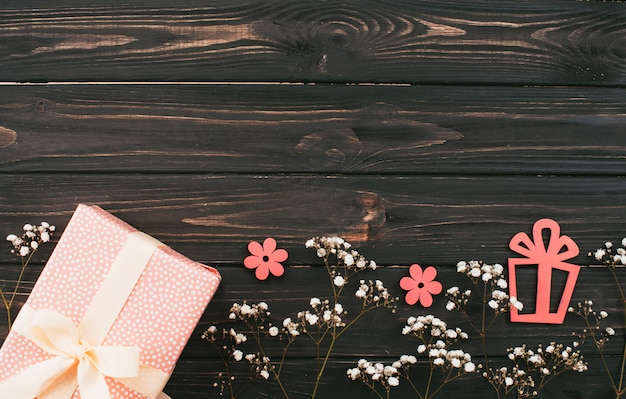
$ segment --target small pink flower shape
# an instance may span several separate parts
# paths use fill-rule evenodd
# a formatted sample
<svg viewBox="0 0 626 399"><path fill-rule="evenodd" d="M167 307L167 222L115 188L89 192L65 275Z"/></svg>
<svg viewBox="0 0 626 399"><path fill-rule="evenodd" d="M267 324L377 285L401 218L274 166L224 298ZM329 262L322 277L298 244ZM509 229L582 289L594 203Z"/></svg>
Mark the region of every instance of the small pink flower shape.
<svg viewBox="0 0 626 399"><path fill-rule="evenodd" d="M437 275L437 271L433 266L429 266L422 271L421 265L413 264L409 270L410 277L403 277L400 281L400 287L405 290L408 291L405 297L405 301L410 305L413 305L419 302L425 307L429 307L432 305L433 301L432 295L436 295L442 292L442 285L439 281L434 281Z"/></svg>
<svg viewBox="0 0 626 399"><path fill-rule="evenodd" d="M276 249L277 245L276 241L272 238L266 238L262 245L254 240L248 244L248 250L252 254L244 259L244 264L247 269L256 269L255 274L256 278L260 280L265 280L271 274L277 277L281 276L284 272L284 268L280 262L285 261L288 257L287 251L283 249Z"/></svg>

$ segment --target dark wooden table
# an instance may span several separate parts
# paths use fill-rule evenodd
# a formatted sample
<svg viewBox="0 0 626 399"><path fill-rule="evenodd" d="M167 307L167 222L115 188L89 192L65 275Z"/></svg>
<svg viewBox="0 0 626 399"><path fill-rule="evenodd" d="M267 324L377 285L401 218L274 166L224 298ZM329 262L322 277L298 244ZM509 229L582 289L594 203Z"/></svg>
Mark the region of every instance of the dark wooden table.
<svg viewBox="0 0 626 399"><path fill-rule="evenodd" d="M610 368L617 373L624 343L623 310L610 275L586 255L607 241L619 243L626 233L626 7L622 2L542 1L307 1L155 1L27 1L4 1L0 7L0 233L16 232L24 223L45 220L63 229L78 203L96 204L193 259L219 268L224 281L189 342L165 391L175 399L218 397L222 362L201 334L210 325L227 322L231 303L267 301L277 322L307 308L311 296L328 297L328 278L314 252L303 247L308 237L340 234L381 267L369 276L384 280L394 295L404 295L397 283L413 263L436 266L444 289L464 281L455 268L457 261L475 259L504 264L513 255L507 243L518 231L530 232L535 220L552 217L579 246L581 254L570 262L583 266L572 303L592 299L597 309L606 309L617 334L604 348ZM417 343L399 333L408 316L431 313L465 327L459 315L445 311L445 296L439 295L431 309L400 303L396 313L378 312L340 339L320 387L319 398L376 397L362 384L348 380L345 371L363 357L390 363L403 353L415 353ZM581 323L570 314L563 325L513 324L501 317L490 334L490 357L506 363L506 347L557 340L567 342ZM590 371L560 375L539 395L546 398L615 398L595 348L587 345L583 351ZM248 242L274 237L289 253L284 276L260 282L243 265ZM284 377L291 397L309 397L316 353L302 344L287 356ZM437 397L484 398L496 395L479 376L454 381ZM245 372L236 375L241 398L282 397L275 384L248 380ZM0 283L6 291L14 288L20 266L7 249L0 252ZM27 271L16 305L22 305L53 246L43 248ZM463 347L481 360L480 338L473 336ZM415 397L403 382L392 397ZM0 335L6 336L7 324L1 316Z"/></svg>

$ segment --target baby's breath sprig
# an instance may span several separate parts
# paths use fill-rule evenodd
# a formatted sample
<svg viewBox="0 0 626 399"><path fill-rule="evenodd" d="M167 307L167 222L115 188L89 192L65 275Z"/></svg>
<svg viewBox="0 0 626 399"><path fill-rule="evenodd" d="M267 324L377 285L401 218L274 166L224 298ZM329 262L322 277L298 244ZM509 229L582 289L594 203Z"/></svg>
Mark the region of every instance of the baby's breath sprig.
<svg viewBox="0 0 626 399"><path fill-rule="evenodd" d="M512 305L520 311L523 307L522 303L514 297L510 297L506 291L508 285L504 273L504 267L497 263L492 265L479 261L461 261L457 263L457 272L463 274L471 280L475 287L482 295L477 300L482 306L480 321L476 321L467 310L468 305L474 296L472 289L462 290L457 286L453 286L446 291L448 301L445 308L449 311L456 310L463 315L469 324L481 338L483 349L485 366L489 367L486 335L492 325L498 317L510 311ZM487 315L488 311L494 312L491 316Z"/></svg>
<svg viewBox="0 0 626 399"><path fill-rule="evenodd" d="M266 380L272 379L278 384L284 397L289 398L288 392L281 378L287 352L294 341L306 337L313 343L316 353L316 369L314 385L309 396L314 399L337 340L366 313L378 308L386 308L395 313L397 298L392 296L381 280L359 280L353 295L361 302L360 310L350 312L343 306L345 289L356 274L368 269L375 270L378 266L353 249L351 245L340 237L316 237L307 241L305 246L315 250L318 257L322 258L329 277L330 295L327 299L315 297L310 299L308 308L275 324L271 320L268 306L264 301L258 304L236 303L230 308L229 321L233 324L243 324L247 335L238 338L240 329L223 329L220 337L217 327L213 326L204 333L203 338L215 346L226 366L226 372L222 374L221 384L215 384L223 395L227 390L233 399L238 395L234 387L235 379L230 371L229 363L236 363L244 360L249 363L254 375ZM273 361L267 349L269 342L278 340L282 346L282 352L278 361ZM246 346L255 345L254 351L244 351L244 342ZM254 338L248 340L247 334Z"/></svg>
<svg viewBox="0 0 626 399"><path fill-rule="evenodd" d="M368 260L362 255L352 248L351 244L340 237L329 237L323 236L309 239L305 244L305 247L316 250L317 256L323 260L331 281L333 289L333 294L336 296L340 295L341 291L353 275L366 269L376 270L377 266L376 262L372 260Z"/></svg>
<svg viewBox="0 0 626 399"><path fill-rule="evenodd" d="M605 343L617 333L613 327L603 327L602 325L609 315L605 310L599 312L595 311L591 300L579 302L576 308L570 307L569 312L578 316L584 320L586 326L581 333L577 332L572 333L581 339L581 346L588 337L594 344L599 354L606 374L617 399L622 398L626 393L626 338L624 338L620 367L617 373L609 368L604 351ZM620 295L621 307L624 313L622 325L622 331L626 331L626 298L622 284L617 273L626 263L626 237L621 242L621 246L614 245L612 242L608 241L595 251L587 255L602 264L609 272Z"/></svg>
<svg viewBox="0 0 626 399"><path fill-rule="evenodd" d="M40 245L49 242L53 234L57 227L46 222L42 222L40 225L24 224L22 235L11 234L7 235L6 239L11 245L11 253L19 257L21 261L21 270L16 282L13 292L8 297L0 286L0 295L7 314L8 327L11 328L13 320L11 311L20 285L25 271L35 252L39 249Z"/></svg>
<svg viewBox="0 0 626 399"><path fill-rule="evenodd" d="M626 265L626 237L621 242L621 247L615 247L612 242L608 241L604 243L602 248L597 249L595 252L587 254L603 264L610 271L621 297L622 301L626 301L626 297L623 289L617 274L617 267Z"/></svg>
<svg viewBox="0 0 626 399"><path fill-rule="evenodd" d="M400 385L400 376L403 365L403 363L394 362L392 365L386 365L380 362L371 363L365 359L360 359L357 363L357 367L346 370L348 378L354 381L361 381L367 386L381 399L389 399L391 394L391 388ZM415 356L403 355L405 362L414 364L418 361Z"/></svg>
<svg viewBox="0 0 626 399"><path fill-rule="evenodd" d="M607 312L603 310L598 312L593 309L593 301L589 300L586 300L578 303L576 308L572 307L568 307L568 312L576 315L585 321L586 327L580 332L572 332L572 335L579 338L581 340L574 342L575 346L583 345L589 337L593 341L599 353L603 355L604 348L605 344L611 337L615 335L615 330L611 327L602 327L603 321L609 316Z"/></svg>
<svg viewBox="0 0 626 399"><path fill-rule="evenodd" d="M212 325L203 333L202 338L214 346L225 366L225 371L217 374L222 380L212 385L219 388L220 397L228 391L231 398L236 398L237 394L234 386L236 379L230 363L239 363L245 360L249 365L253 375L267 380L273 375L282 391L286 396L286 391L280 380L280 375L283 361L289 347L299 333L296 326L292 326L285 320L282 328L275 325L269 320L271 314L267 302L260 302L256 304L249 304L245 301L241 304L235 303L231 306L228 318L231 322L231 328L226 327L219 330L217 326ZM282 356L278 370L264 350L264 339L275 337L278 339L282 346ZM248 341L248 335L252 335L256 350L246 353L244 346ZM245 332L238 331L234 328L243 324Z"/></svg>
<svg viewBox="0 0 626 399"><path fill-rule="evenodd" d="M517 399L523 399L537 396L540 390L555 377L567 371L583 372L587 370L587 364L584 360L579 350L575 350L570 346L552 342L546 346L540 345L534 350L528 348L524 345L508 349L508 357L513 363L512 367L489 368L482 374L496 391L499 399L513 397Z"/></svg>
<svg viewBox="0 0 626 399"><path fill-rule="evenodd" d="M535 351L527 350L525 346L509 349L509 359L514 362L514 366L510 369L506 367L494 368L490 367L489 363L487 343L487 333L497 318L515 308L519 311L523 310L523 305L517 298L509 296L507 292L508 286L504 273L504 267L497 263L492 265L479 261L460 261L457 265L457 272L466 275L482 295L476 301L483 307L479 321L475 320L467 310L470 302L474 296L472 290L462 290L458 287L453 287L447 290L446 294L448 301L446 307L448 311L456 310L462 313L471 327L478 333L481 338L484 357L484 376L496 392L498 399L508 398L512 395L518 399L533 397L555 376L567 370L585 371L587 367L579 352L572 351L571 347L565 347L552 343L544 350L540 345Z"/></svg>
<svg viewBox="0 0 626 399"><path fill-rule="evenodd" d="M317 375L312 395L315 399L320 382L337 340L342 335L364 315L377 308L388 308L395 313L397 298L391 296L381 280L359 280L359 286L354 295L363 302L360 311L348 322L342 321L347 312L343 307L340 302L342 292L354 275L368 269L377 270L377 265L375 261L367 259L353 248L350 243L339 237L329 237L323 236L309 239L305 244L306 248L314 249L318 257L322 259L330 280L332 291L332 300L326 304L320 319L317 324L317 330L308 333L309 338L315 343L317 354Z"/></svg>
<svg viewBox="0 0 626 399"><path fill-rule="evenodd" d="M412 381L412 372L418 361L417 357L410 355L402 355L397 361L387 366L381 363L371 363L364 359L359 360L356 368L347 369L347 378L364 382L380 399L387 399L391 397L391 388L400 385L400 379L405 379L420 399L430 399L436 396L445 385L465 374L475 372L482 367L473 362L470 354L460 349L453 349L452 346L459 341L467 339L469 335L459 328L448 328L447 323L432 315L409 317L406 324L402 330L402 334L417 338L420 343L417 348L417 354L428 358L429 372L425 388L421 389ZM434 378L437 371L442 375L437 384Z"/></svg>

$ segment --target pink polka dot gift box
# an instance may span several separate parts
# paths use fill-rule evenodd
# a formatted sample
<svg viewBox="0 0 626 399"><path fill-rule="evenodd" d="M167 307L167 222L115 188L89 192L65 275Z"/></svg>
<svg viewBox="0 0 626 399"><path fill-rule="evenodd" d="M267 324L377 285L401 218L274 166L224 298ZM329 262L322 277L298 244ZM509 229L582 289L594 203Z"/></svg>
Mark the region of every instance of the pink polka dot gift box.
<svg viewBox="0 0 626 399"><path fill-rule="evenodd" d="M153 238L139 231L96 206L79 205L71 219L26 302L22 308L0 352L0 398L23 399L162 399L168 397L162 392L178 358L220 282L221 277L215 269L189 260Z"/></svg>

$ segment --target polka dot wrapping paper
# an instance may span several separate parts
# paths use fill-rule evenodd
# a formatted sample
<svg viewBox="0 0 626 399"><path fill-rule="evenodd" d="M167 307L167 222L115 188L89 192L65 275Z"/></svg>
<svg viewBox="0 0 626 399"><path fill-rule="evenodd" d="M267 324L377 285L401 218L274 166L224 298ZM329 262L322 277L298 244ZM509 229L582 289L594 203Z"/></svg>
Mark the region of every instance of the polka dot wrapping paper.
<svg viewBox="0 0 626 399"><path fill-rule="evenodd" d="M159 246L149 257L135 284L122 300L122 307L117 314L101 345L106 346L136 346L140 348L139 359L141 365L159 370L167 375L172 372L176 362L221 280L219 273L215 269L190 260L165 246ZM108 274L129 236L136 233L136 229L96 206L79 205L67 226L24 306L38 310L51 310L62 314L78 326ZM0 382L51 358L50 354L19 333L13 328L0 350ZM148 397L137 392L113 378L105 377L112 399L144 399ZM90 399L81 397L77 387L69 397L73 399ZM156 389L160 391L166 382L158 381Z"/></svg>

